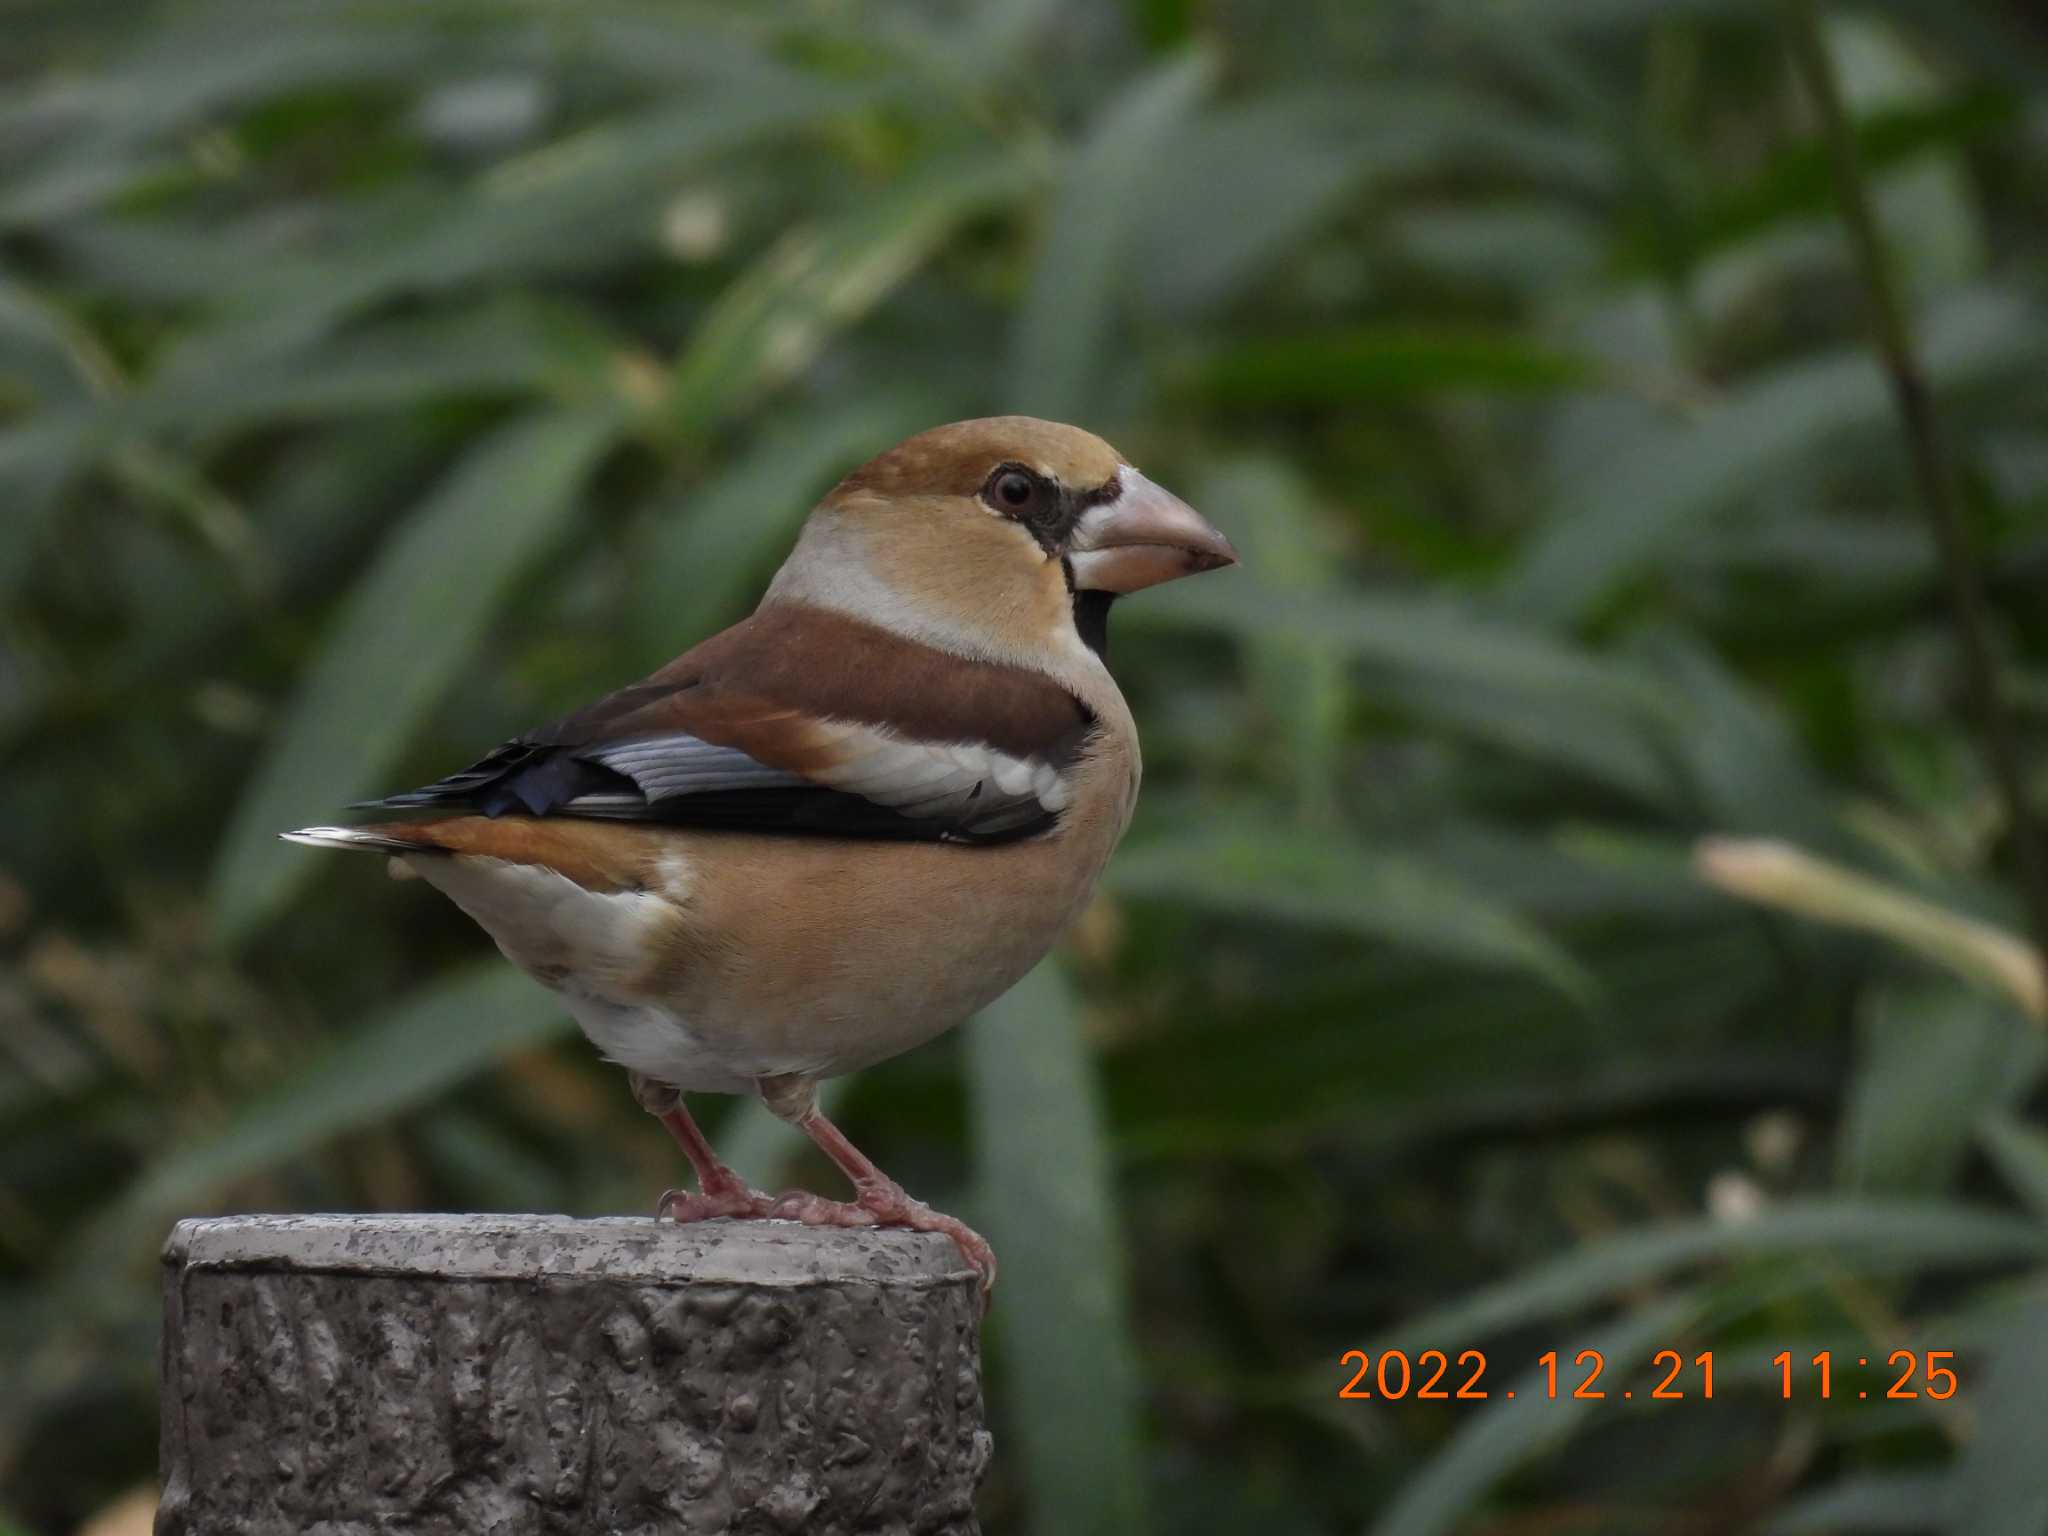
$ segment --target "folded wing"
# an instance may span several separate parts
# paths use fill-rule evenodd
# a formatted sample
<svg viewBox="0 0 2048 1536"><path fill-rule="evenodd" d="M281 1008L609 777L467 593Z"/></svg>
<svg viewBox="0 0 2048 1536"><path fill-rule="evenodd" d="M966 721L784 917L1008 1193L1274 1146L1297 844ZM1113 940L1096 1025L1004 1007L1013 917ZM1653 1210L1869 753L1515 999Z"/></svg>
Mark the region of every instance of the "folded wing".
<svg viewBox="0 0 2048 1536"><path fill-rule="evenodd" d="M506 743L474 765L429 786L372 803L382 809L475 810L487 815L580 816L819 835L998 843L1054 827L1071 794L1067 773L1085 750L1095 722L1087 708L1051 678L1027 669L952 656L850 618L796 605L777 605L707 641L657 673L565 718Z"/></svg>

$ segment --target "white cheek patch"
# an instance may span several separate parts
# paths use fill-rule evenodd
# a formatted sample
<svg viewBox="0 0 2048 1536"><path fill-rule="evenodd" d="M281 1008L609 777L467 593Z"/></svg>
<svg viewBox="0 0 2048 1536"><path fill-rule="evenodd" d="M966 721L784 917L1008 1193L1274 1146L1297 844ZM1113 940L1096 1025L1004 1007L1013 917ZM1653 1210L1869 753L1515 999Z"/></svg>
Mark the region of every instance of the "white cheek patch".
<svg viewBox="0 0 2048 1536"><path fill-rule="evenodd" d="M814 521L804 531L797 546L771 582L765 601L797 603L843 614L954 655L1037 669L1044 661L1036 649L1003 639L984 624L971 622L898 588L873 571L864 541L842 526ZM1022 550L1035 549L1029 534L998 512L988 508L990 515L1015 531Z"/></svg>

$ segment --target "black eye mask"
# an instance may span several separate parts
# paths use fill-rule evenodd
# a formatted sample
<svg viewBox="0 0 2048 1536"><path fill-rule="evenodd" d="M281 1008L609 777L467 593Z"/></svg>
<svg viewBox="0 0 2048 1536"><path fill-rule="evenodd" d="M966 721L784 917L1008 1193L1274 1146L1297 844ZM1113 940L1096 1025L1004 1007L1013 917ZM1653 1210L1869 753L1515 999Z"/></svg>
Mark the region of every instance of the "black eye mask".
<svg viewBox="0 0 2048 1536"><path fill-rule="evenodd" d="M1026 527L1049 556L1062 554L1078 520L1089 508L1118 499L1123 492L1120 477L1114 476L1104 485L1088 490L1070 490L1023 465L1007 461L992 470L981 492L983 501L994 510Z"/></svg>

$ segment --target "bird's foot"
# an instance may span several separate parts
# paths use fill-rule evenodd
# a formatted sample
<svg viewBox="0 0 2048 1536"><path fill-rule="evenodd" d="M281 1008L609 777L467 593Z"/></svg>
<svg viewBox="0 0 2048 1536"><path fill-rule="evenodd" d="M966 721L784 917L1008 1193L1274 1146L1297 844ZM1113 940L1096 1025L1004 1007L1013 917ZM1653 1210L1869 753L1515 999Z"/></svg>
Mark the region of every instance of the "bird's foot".
<svg viewBox="0 0 2048 1536"><path fill-rule="evenodd" d="M775 1198L768 1215L816 1226L863 1227L897 1227L943 1234L953 1241L970 1267L976 1271L981 1297L986 1302L996 1279L997 1265L991 1245L964 1222L936 1210L910 1196L900 1185L886 1181L860 1184L854 1202L836 1201L805 1191L791 1191Z"/></svg>
<svg viewBox="0 0 2048 1536"><path fill-rule="evenodd" d="M725 1178L713 1177L700 1192L672 1188L662 1194L656 1205L656 1219L669 1219L682 1223L718 1218L763 1219L777 1215L777 1198L751 1188L729 1169L724 1169Z"/></svg>

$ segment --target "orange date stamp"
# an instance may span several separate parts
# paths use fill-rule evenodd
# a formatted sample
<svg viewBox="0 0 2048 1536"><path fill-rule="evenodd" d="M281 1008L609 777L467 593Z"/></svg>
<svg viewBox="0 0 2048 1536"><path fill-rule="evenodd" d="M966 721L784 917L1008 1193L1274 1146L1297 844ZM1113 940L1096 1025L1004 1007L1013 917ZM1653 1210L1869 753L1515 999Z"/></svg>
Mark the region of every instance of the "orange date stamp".
<svg viewBox="0 0 2048 1536"><path fill-rule="evenodd" d="M1782 1399L1948 1400L1961 1389L1952 1350L1896 1350L1881 1361L1869 1356L1846 1357L1825 1350L1803 1361L1782 1350L1768 1361ZM1489 1378L1493 1363L1484 1351L1426 1349L1412 1356L1402 1349L1370 1353L1354 1348L1342 1353L1339 1364L1351 1372L1336 1393L1343 1400L1479 1401L1517 1398L1517 1387L1497 1387ZM1554 1349L1536 1356L1536 1387L1520 1386L1525 1394L1549 1400L1645 1399L1654 1401L1713 1400L1715 1353L1707 1351L1688 1357L1676 1349L1657 1350L1648 1361L1648 1373L1660 1378L1639 1393L1634 1386L1602 1385L1610 1363L1600 1350L1582 1349L1567 1359Z"/></svg>

